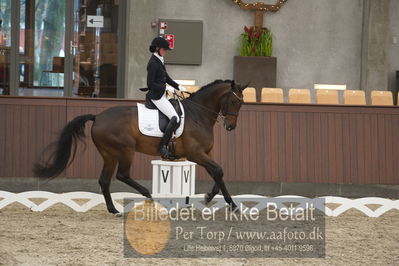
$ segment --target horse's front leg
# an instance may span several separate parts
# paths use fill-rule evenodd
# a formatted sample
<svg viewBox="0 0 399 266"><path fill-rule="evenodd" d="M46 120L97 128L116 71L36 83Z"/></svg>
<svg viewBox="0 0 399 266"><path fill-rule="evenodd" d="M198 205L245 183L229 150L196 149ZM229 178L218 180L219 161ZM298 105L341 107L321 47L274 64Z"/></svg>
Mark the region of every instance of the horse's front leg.
<svg viewBox="0 0 399 266"><path fill-rule="evenodd" d="M221 190L223 195L226 202L231 206L232 210L237 210L237 205L233 201L227 189L223 180L223 169L206 154L204 153L200 153L192 157L188 157L189 160L195 162L200 165L203 166L214 180L215 184L211 192L205 196L205 201L211 201L216 194Z"/></svg>
<svg viewBox="0 0 399 266"><path fill-rule="evenodd" d="M211 191L211 192L205 194L205 203L208 204L210 203L215 196L219 193L220 189L217 183L215 181L215 183Z"/></svg>

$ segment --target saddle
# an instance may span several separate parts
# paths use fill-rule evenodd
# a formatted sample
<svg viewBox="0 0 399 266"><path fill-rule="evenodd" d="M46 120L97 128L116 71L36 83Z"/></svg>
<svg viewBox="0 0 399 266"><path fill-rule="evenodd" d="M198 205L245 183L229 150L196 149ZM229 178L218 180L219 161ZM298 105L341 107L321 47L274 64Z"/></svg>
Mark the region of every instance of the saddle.
<svg viewBox="0 0 399 266"><path fill-rule="evenodd" d="M146 136L162 138L164 133L169 122L168 118L154 106L150 100L149 100L144 103L137 103L138 115L138 124L140 132ZM180 123L174 133L174 138L180 137L183 133L185 121L185 110L180 101L172 100L171 102L180 117Z"/></svg>
<svg viewBox="0 0 399 266"><path fill-rule="evenodd" d="M147 109L154 110L158 110L159 116L159 129L164 133L167 126L170 120L167 116L160 111L158 109L153 103L151 100L146 97L145 106ZM169 102L171 103L179 117L180 122L179 123L176 127L176 129L179 128L182 118L181 120L183 113L180 107L179 101L176 99L170 99Z"/></svg>

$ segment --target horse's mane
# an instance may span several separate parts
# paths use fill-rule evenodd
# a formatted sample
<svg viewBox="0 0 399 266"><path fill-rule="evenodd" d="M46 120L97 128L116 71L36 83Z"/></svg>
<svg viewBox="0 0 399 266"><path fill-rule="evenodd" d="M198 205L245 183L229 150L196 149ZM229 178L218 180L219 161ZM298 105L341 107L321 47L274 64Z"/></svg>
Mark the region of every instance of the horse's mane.
<svg viewBox="0 0 399 266"><path fill-rule="evenodd" d="M191 94L192 95L188 98L190 98L198 94L199 93L200 93L209 88L214 86L215 85L223 83L230 83L233 81L229 80L223 80L219 79L217 80L216 80L202 87L196 92Z"/></svg>

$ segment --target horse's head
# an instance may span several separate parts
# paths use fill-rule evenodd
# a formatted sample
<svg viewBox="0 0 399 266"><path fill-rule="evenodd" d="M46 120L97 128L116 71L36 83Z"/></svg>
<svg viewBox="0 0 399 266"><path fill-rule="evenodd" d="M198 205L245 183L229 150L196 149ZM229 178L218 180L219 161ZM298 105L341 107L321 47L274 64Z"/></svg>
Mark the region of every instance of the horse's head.
<svg viewBox="0 0 399 266"><path fill-rule="evenodd" d="M226 130L230 131L235 129L236 127L239 111L243 103L243 91L247 88L249 84L242 86L238 84L231 80L231 88L224 96L222 101L221 112L224 117L224 126Z"/></svg>

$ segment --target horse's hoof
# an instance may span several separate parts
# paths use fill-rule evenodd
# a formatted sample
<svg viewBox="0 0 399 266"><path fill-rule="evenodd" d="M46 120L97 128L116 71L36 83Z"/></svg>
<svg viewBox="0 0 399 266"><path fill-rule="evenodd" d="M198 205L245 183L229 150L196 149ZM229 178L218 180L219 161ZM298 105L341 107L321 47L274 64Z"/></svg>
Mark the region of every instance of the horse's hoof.
<svg viewBox="0 0 399 266"><path fill-rule="evenodd" d="M235 205L234 205L230 207L230 211L233 213L238 214L242 213L241 212L239 207Z"/></svg>
<svg viewBox="0 0 399 266"><path fill-rule="evenodd" d="M142 195L146 197L146 200L153 200L152 196L149 192L148 194Z"/></svg>
<svg viewBox="0 0 399 266"><path fill-rule="evenodd" d="M123 216L122 213L116 212L118 213L114 213L114 216L117 217L122 217Z"/></svg>
<svg viewBox="0 0 399 266"><path fill-rule="evenodd" d="M207 192L204 196L204 200L206 205L208 206L211 201L211 199L208 193Z"/></svg>
<svg viewBox="0 0 399 266"><path fill-rule="evenodd" d="M145 202L149 204L154 204L154 202L153 198L148 198L144 200L146 201Z"/></svg>

